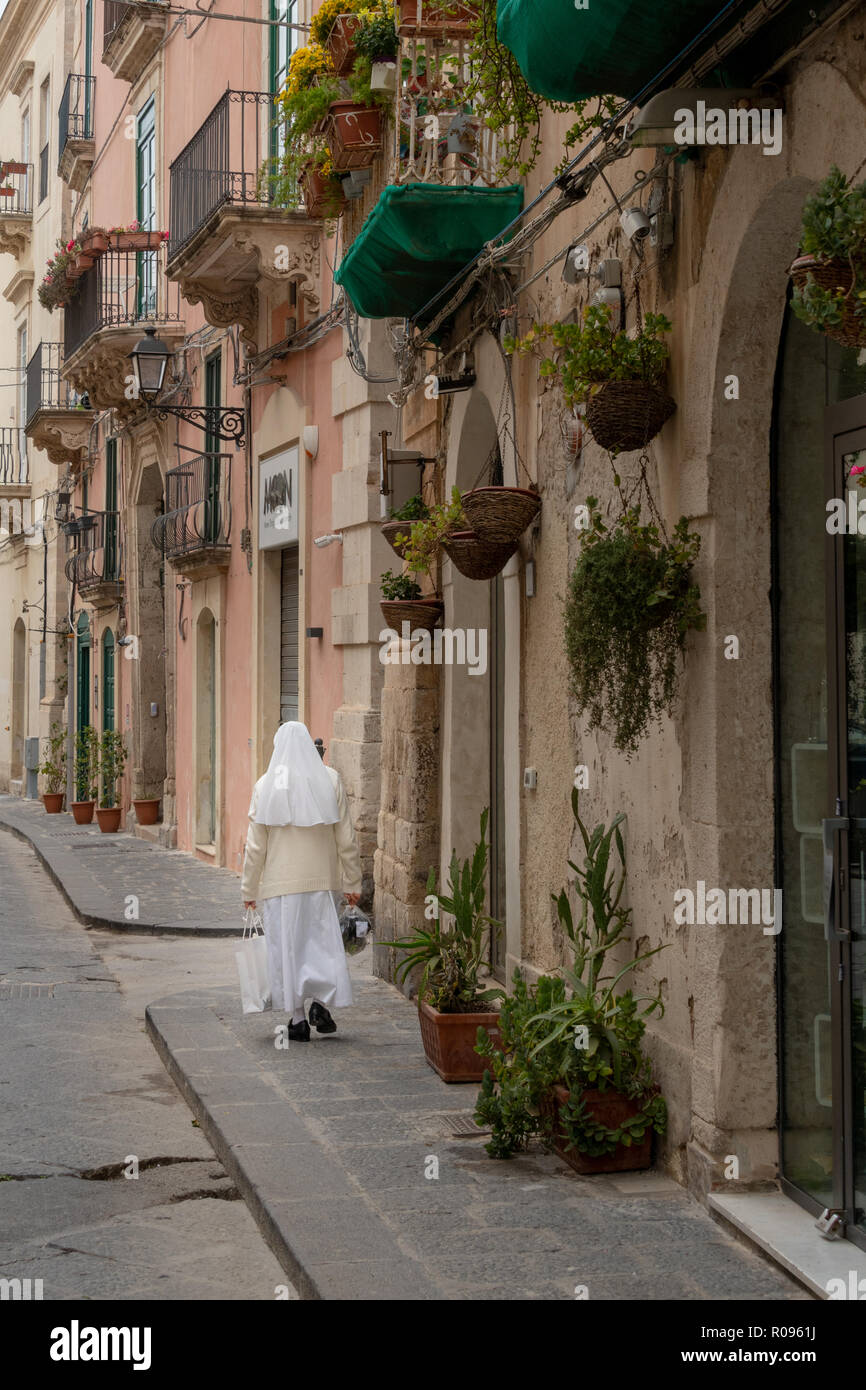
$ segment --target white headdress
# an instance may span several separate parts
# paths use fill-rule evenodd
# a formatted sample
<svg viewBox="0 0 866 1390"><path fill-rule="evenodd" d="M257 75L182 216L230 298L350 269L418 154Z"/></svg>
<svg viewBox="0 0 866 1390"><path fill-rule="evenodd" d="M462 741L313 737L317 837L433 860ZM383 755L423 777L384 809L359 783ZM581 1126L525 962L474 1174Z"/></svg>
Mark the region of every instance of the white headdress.
<svg viewBox="0 0 866 1390"><path fill-rule="evenodd" d="M259 784L256 810L253 816L254 797L249 813L256 823L277 826L287 825L306 826L337 823L340 819L336 794L332 780L304 723L291 721L282 724L275 733L273 753L267 771Z"/></svg>

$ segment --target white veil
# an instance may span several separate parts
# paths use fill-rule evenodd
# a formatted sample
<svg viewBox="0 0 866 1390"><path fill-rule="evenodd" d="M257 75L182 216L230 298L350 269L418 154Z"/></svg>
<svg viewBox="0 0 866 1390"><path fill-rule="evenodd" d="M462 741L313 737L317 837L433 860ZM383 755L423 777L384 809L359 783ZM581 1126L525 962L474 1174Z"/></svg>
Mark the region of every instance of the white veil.
<svg viewBox="0 0 866 1390"><path fill-rule="evenodd" d="M291 721L281 724L274 737L274 750L267 770L258 787L258 801L254 817L252 801L249 813L256 823L277 826L287 825L306 826L337 823L340 819L336 794L332 780L304 723Z"/></svg>

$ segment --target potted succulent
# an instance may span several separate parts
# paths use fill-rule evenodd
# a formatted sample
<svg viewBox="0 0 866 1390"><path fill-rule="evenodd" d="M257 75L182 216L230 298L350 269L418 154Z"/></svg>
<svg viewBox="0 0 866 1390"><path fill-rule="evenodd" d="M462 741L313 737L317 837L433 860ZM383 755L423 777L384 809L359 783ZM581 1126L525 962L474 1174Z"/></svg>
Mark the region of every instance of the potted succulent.
<svg viewBox="0 0 866 1390"><path fill-rule="evenodd" d="M66 730L59 722L53 722L47 739L45 756L38 769L39 773L46 779L47 787L41 798L47 814L58 814L62 809L66 776Z"/></svg>
<svg viewBox="0 0 866 1390"><path fill-rule="evenodd" d="M650 948L605 974L606 959L616 947L620 953L632 929L632 910L622 905L626 868L620 815L589 832L580 817L577 792L572 792L572 809L585 851L582 866L569 860L580 908L576 921L566 889L552 896L573 962L560 977L543 976L530 987L515 970L513 995L503 1003L497 1036L479 1035L478 1051L491 1065L484 1077L475 1112L476 1122L493 1130L486 1150L494 1158L509 1158L537 1135L581 1174L649 1168L652 1160L652 1135L666 1132L666 1106L641 1045L649 1015L664 1012L660 992L637 996L630 990L615 992L625 976L665 947Z"/></svg>
<svg viewBox="0 0 866 1390"><path fill-rule="evenodd" d="M800 253L788 270L795 287L792 302L794 311L804 323L848 347L866 347L866 181L855 187L846 178L836 165L804 206Z"/></svg>
<svg viewBox="0 0 866 1390"><path fill-rule="evenodd" d="M98 789L98 736L95 729L88 725L78 730L75 742L74 781L76 799L70 805L76 824L92 824Z"/></svg>
<svg viewBox="0 0 866 1390"><path fill-rule="evenodd" d="M401 508L390 510L390 519L380 526L381 533L393 550L402 558L408 540L407 523L428 518L429 510L420 493L410 498Z"/></svg>
<svg viewBox="0 0 866 1390"><path fill-rule="evenodd" d="M482 968L489 966L488 941L502 926L485 912L488 852L486 836L489 811L485 808L480 817L480 838L470 858L460 863L452 852L447 895L436 890L436 870L432 867L428 878L426 903L434 910L428 926L417 929L413 936L393 943L394 948L406 953L395 974L401 983L415 966L421 969L417 996L422 1040L427 1061L445 1082L478 1082L489 1068L498 1033L498 1014L492 1002L505 996L499 987L485 988L479 978ZM475 1049L480 1026L484 1025L491 1050L482 1057Z"/></svg>
<svg viewBox="0 0 866 1390"><path fill-rule="evenodd" d="M380 584L382 596L381 611L390 628L397 632L401 631L403 622L410 622L412 630L421 629L432 631L442 616L444 606L437 596L422 597L421 586L407 574L394 575L390 570L382 574Z"/></svg>
<svg viewBox="0 0 866 1390"><path fill-rule="evenodd" d="M565 649L570 671L570 690L579 712L589 714L589 729L606 728L613 734L614 746L631 757L652 722L671 708L676 692L680 663L688 630L706 627L706 615L700 608L700 588L691 581L691 570L700 550L700 535L689 531L686 517L679 518L670 540L661 533L659 520L642 526L639 506L627 507L610 528L605 525L594 496L585 502L590 526L582 533L580 557L569 579L564 611Z"/></svg>
<svg viewBox="0 0 866 1390"><path fill-rule="evenodd" d="M121 735L117 730L104 730L99 745L99 770L102 787L100 803L96 810L96 816L102 833L115 833L119 829L122 809L118 803L118 785L123 773L127 756Z"/></svg>
<svg viewBox="0 0 866 1390"><path fill-rule="evenodd" d="M590 305L585 308L581 322L535 325L522 341L506 339L506 351L536 352L550 341L555 355L541 360L540 376L559 379L569 408L583 400L586 404L586 423L597 443L614 454L642 449L657 435L677 406L663 388L670 352L661 335L671 331L671 322L662 314L646 314L643 324L633 336L622 330L613 330L610 305Z"/></svg>

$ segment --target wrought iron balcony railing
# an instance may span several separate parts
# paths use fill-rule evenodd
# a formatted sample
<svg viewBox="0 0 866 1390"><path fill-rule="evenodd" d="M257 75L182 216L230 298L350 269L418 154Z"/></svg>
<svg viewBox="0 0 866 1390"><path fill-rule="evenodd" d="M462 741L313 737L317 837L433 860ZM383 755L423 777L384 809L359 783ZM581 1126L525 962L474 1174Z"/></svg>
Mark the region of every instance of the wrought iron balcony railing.
<svg viewBox="0 0 866 1390"><path fill-rule="evenodd" d="M209 549L229 547L231 531L231 455L209 452L194 456L167 472L165 487L165 513L153 523L151 535L154 544L169 560Z"/></svg>
<svg viewBox="0 0 866 1390"><path fill-rule="evenodd" d="M65 148L70 141L93 140L93 116L95 92L95 77L81 74L68 74L59 111L58 169L60 169Z"/></svg>
<svg viewBox="0 0 866 1390"><path fill-rule="evenodd" d="M32 164L15 161L0 162L0 217L7 215L27 216L33 213L33 201L34 173Z"/></svg>
<svg viewBox="0 0 866 1390"><path fill-rule="evenodd" d="M110 251L103 254L92 268L84 272L78 282L79 290L66 306L64 316L64 355L67 360L93 335L109 328L133 327L143 321L178 322L182 319L179 287L167 280L164 273L165 251L162 247L151 251Z"/></svg>
<svg viewBox="0 0 866 1390"><path fill-rule="evenodd" d="M64 352L62 343L41 342L28 363L26 371L26 421L25 428L29 427L38 412L45 409L67 411L75 410L82 403L82 399L72 386L61 377Z"/></svg>
<svg viewBox="0 0 866 1390"><path fill-rule="evenodd" d="M122 3L117 0L105 0L104 7L104 22L103 26L104 44L107 44L132 7L127 3Z"/></svg>
<svg viewBox="0 0 866 1390"><path fill-rule="evenodd" d="M120 517L117 511L87 512L78 517L67 532L68 544L74 545L76 551L66 560L65 571L68 580L82 590L96 584L121 582L123 573Z"/></svg>
<svg viewBox="0 0 866 1390"><path fill-rule="evenodd" d="M270 123L273 115L273 96L265 92L227 90L195 134L170 165L170 220L169 260L225 204L248 206L274 205L276 201L272 186L263 170L269 146Z"/></svg>
<svg viewBox="0 0 866 1390"><path fill-rule="evenodd" d="M0 487L17 487L26 486L30 484L28 447L28 440L22 428L14 427L0 427Z"/></svg>
<svg viewBox="0 0 866 1390"><path fill-rule="evenodd" d="M487 127L478 97L468 100L473 87L469 56L469 38L465 24L452 31L416 37L411 33L401 39L401 77L397 89L393 148L389 181L393 183L423 182L451 185L472 184L495 185L499 180L496 132Z"/></svg>

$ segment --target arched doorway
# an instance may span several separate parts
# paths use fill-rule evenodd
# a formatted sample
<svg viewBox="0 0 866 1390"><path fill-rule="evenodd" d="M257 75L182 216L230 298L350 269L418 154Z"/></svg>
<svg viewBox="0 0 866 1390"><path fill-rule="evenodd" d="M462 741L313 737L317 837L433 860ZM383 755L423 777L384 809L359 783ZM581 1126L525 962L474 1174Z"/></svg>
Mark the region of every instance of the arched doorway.
<svg viewBox="0 0 866 1390"><path fill-rule="evenodd" d="M26 674L27 663L26 658L27 649L26 628L23 618L17 618L13 630L12 679L11 759L10 776L11 782L19 782L23 779L24 763L24 742L26 726L27 681Z"/></svg>
<svg viewBox="0 0 866 1390"><path fill-rule="evenodd" d="M213 846L216 840L216 632L214 616L209 609L204 609L199 615L196 626L196 737L195 741L196 823L196 844L203 846Z"/></svg>
<svg viewBox="0 0 866 1390"><path fill-rule="evenodd" d="M504 708L505 621L504 582L501 574L489 582L470 580L449 563L444 576L445 627L464 632L466 663L444 666L443 749L443 787L445 795L442 843L443 858L449 859L452 847L462 856L467 855L478 838L479 816L485 806L489 807L489 910L494 919L505 921L505 797ZM461 423L454 478L449 475L447 491L455 482L463 492L474 486L484 465L489 464L491 482L503 481L496 422L487 395L479 388L470 395ZM491 947L495 975L504 980L505 944L503 931Z"/></svg>
<svg viewBox="0 0 866 1390"><path fill-rule="evenodd" d="M847 349L805 327L789 310L782 335L778 366L774 435L775 551L777 854L785 906L779 969L781 1105L781 1170L786 1189L809 1209L842 1212L849 1238L866 1247L866 747L866 536L847 532L848 493L861 498L853 468L866 466L866 364L858 365L856 349ZM834 497L844 502L847 523L840 534L828 530L828 505Z"/></svg>
<svg viewBox="0 0 866 1390"><path fill-rule="evenodd" d="M111 629L105 629L102 640L102 718L103 730L114 730L116 726L115 703L115 638Z"/></svg>
<svg viewBox="0 0 866 1390"><path fill-rule="evenodd" d="M76 730L80 731L91 724L91 632L89 619L85 612L81 612L78 619L76 631Z"/></svg>

